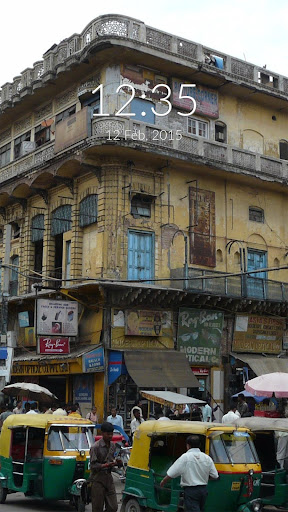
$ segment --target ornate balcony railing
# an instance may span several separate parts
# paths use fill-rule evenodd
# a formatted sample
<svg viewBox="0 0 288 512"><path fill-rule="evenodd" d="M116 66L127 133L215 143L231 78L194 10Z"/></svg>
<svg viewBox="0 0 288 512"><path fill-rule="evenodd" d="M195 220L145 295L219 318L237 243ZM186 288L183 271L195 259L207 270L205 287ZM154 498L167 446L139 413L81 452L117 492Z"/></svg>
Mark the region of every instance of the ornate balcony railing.
<svg viewBox="0 0 288 512"><path fill-rule="evenodd" d="M288 301L288 283L281 282L259 278L252 277L248 275L240 275L232 276L225 273L188 267L188 276L185 277L184 268L171 270L171 286L193 292L215 295L231 298L243 298L265 300L281 302Z"/></svg>
<svg viewBox="0 0 288 512"><path fill-rule="evenodd" d="M181 159L191 159L202 164L208 163L222 170L239 173L244 172L252 176L268 181L277 181L286 183L288 176L288 161L269 157L225 144L190 135L183 130L180 141L175 137L171 141L169 133L173 128L173 121L166 120L165 129L157 125L151 125L122 118L109 116L109 118L96 118L92 120L92 137L79 142L83 150L100 144L129 145L136 148L143 147L150 151ZM0 169L0 180L2 184L12 178L40 167L55 156L54 149L54 140L48 144L5 166ZM164 134L164 138L160 136L161 130ZM68 146L67 151L72 150Z"/></svg>
<svg viewBox="0 0 288 512"><path fill-rule="evenodd" d="M163 58L163 53L167 54L167 59L176 61L188 65L197 67L200 63L202 71L211 72L241 84L241 80L252 85L256 88L287 99L288 95L288 78L237 58L224 54L219 51L148 26L136 19L119 15L103 15L91 21L80 34L74 34L63 41L45 53L42 61L37 61L32 68L28 68L15 78L13 82L4 84L0 93L0 112L20 101L27 94L32 94L36 88L46 84L48 80L55 79L57 75L86 58L90 47L106 39L121 39L124 46L138 42L137 48L151 54L151 50ZM220 67L216 64L217 60L222 63Z"/></svg>

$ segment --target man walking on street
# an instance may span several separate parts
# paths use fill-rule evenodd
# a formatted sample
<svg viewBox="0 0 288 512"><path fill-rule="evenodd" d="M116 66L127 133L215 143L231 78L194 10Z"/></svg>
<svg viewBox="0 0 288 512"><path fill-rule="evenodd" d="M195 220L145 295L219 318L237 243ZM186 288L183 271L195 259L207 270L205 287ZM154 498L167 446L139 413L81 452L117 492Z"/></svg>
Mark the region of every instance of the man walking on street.
<svg viewBox="0 0 288 512"><path fill-rule="evenodd" d="M90 452L90 458L91 478L92 486L91 490L92 512L103 512L104 505L105 503L105 512L117 512L118 506L116 492L111 472L114 466L120 466L121 461L115 459L114 455L116 450L116 447L112 440L114 426L108 422L104 422L101 427L102 438L92 445Z"/></svg>
<svg viewBox="0 0 288 512"><path fill-rule="evenodd" d="M178 458L170 468L168 469L167 474L159 484L162 488L169 479L181 476L181 486L184 490L184 505L186 512L204 512L204 507L207 495L207 485L209 477L216 480L219 476L213 461L211 457L200 451L200 438L196 435L190 435L186 440L187 452Z"/></svg>
<svg viewBox="0 0 288 512"><path fill-rule="evenodd" d="M240 414L241 417L245 417L246 413L249 412L248 405L246 401L245 400L244 394L240 393L238 396L238 402L237 409Z"/></svg>

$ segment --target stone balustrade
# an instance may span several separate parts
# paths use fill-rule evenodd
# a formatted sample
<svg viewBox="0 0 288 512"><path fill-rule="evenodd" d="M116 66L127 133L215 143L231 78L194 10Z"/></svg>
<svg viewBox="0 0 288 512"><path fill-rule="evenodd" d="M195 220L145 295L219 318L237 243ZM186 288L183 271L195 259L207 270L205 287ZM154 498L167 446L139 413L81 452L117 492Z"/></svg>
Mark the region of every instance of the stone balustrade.
<svg viewBox="0 0 288 512"><path fill-rule="evenodd" d="M244 81L249 82L256 88L287 99L288 93L288 78L242 60L229 56L218 51L148 26L136 19L119 15L104 15L93 20L86 26L81 34L74 34L45 53L42 61L38 61L34 64L33 69L25 70L10 83L3 84L0 94L0 113L22 99L22 90L31 93L39 86L44 86L47 81L56 77L58 73L63 72L87 57L87 52L92 45L103 39L120 39L133 42L137 41L143 52L150 48L158 55L163 58L163 53L167 53L167 58L173 58L187 65L187 60L190 67L201 65L203 71L212 72L238 82ZM213 65L213 55L223 60L223 69L218 68Z"/></svg>
<svg viewBox="0 0 288 512"><path fill-rule="evenodd" d="M164 156L193 161L197 164L207 164L228 172L242 173L268 181L277 181L281 183L286 183L288 178L288 161L273 158L225 144L207 140L203 138L181 133L181 138L176 138L176 131L171 128L162 129L158 126L138 122L128 119L110 116L109 118L93 118L92 123L92 136L84 141L79 143L83 149L100 144L128 145L134 147L148 148L151 153L160 151ZM29 170L33 170L48 160L54 158L54 141L49 144L32 152L0 169L0 184Z"/></svg>

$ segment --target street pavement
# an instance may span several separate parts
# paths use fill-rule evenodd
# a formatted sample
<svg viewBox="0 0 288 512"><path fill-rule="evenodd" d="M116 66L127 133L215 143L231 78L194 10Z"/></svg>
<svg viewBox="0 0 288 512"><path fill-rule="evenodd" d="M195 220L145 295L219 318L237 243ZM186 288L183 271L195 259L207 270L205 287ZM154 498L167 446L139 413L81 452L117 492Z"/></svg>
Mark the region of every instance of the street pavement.
<svg viewBox="0 0 288 512"><path fill-rule="evenodd" d="M7 496L5 504L1 504L0 508L1 512L36 512L40 511L47 512L71 512L75 511L75 508L70 506L67 501L61 501L50 503L45 502L42 500L27 498L21 493L15 493ZM121 505L122 491L124 488L124 483L120 481L118 477L114 475L114 482L115 484L118 502L118 512L120 512ZM266 507L262 510L265 512L279 512L279 509L275 507ZM91 502L86 508L85 512L92 512ZM288 509L281 509L281 512L288 512Z"/></svg>
<svg viewBox="0 0 288 512"><path fill-rule="evenodd" d="M40 511L47 512L75 512L75 508L69 505L69 501L60 501L51 503L42 501L44 500L27 498L21 493L8 494L5 504L1 504L0 508L1 512L36 512ZM124 483L120 481L118 477L114 475L114 482L115 484L118 502L118 512L120 512L121 505L122 491L124 488ZM91 502L86 508L85 512L92 512Z"/></svg>

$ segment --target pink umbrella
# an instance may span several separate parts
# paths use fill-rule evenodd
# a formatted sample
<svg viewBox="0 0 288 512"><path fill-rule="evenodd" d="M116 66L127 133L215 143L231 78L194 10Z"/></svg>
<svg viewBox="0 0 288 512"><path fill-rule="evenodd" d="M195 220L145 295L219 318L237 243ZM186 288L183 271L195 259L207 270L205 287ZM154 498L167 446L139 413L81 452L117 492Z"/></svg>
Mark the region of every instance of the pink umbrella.
<svg viewBox="0 0 288 512"><path fill-rule="evenodd" d="M278 398L288 397L288 373L282 372L275 372L273 373L265 374L257 377L246 382L245 389L251 393L255 396L260 396L264 395L270 398L273 394Z"/></svg>

